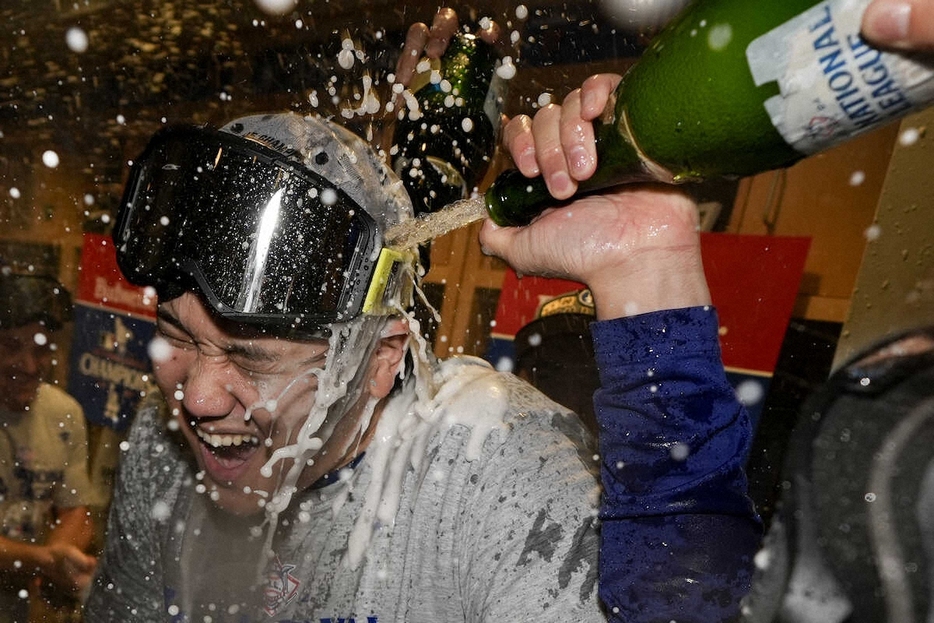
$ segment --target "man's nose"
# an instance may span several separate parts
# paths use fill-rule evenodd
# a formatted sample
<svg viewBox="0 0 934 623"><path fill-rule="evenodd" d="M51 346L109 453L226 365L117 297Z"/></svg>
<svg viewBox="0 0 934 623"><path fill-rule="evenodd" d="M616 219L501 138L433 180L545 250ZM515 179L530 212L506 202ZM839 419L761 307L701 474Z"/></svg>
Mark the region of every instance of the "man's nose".
<svg viewBox="0 0 934 623"><path fill-rule="evenodd" d="M41 369L41 355L37 352L35 348L27 348L19 348L10 354L14 369L23 374L34 376L40 373Z"/></svg>
<svg viewBox="0 0 934 623"><path fill-rule="evenodd" d="M196 417L224 417L234 410L238 402L235 392L242 387L242 380L238 380L229 363L223 358L199 355L192 364L182 389L182 404L189 415Z"/></svg>

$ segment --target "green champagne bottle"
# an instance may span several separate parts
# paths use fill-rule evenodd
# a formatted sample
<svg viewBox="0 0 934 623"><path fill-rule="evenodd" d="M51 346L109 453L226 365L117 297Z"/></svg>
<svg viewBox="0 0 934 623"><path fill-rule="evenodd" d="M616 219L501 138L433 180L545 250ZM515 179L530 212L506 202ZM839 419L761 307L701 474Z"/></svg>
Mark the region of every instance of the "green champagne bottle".
<svg viewBox="0 0 934 623"><path fill-rule="evenodd" d="M744 176L786 166L934 102L934 58L888 53L870 47L859 36L860 19L870 0L695 0L653 40L641 59L624 76L602 118L594 124L599 165L593 177L580 185L579 194L623 183L653 181L679 183L719 176ZM484 197L489 216L500 225L524 225L555 202L541 178L530 179L513 170L499 175Z"/></svg>
<svg viewBox="0 0 934 623"><path fill-rule="evenodd" d="M418 107L402 109L394 129L392 155L393 168L402 180L413 202L416 215L433 212L454 201L465 197L473 190L487 172L498 137L499 115L503 103L494 78L497 58L493 49L473 34L460 32L453 37L441 61L441 68L430 81L413 93Z"/></svg>

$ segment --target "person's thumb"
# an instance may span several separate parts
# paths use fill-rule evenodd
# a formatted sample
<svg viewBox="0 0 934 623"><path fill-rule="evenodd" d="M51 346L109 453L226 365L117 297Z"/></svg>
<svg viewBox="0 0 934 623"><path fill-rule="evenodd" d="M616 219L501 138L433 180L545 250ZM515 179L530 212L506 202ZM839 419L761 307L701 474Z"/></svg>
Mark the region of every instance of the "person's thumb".
<svg viewBox="0 0 934 623"><path fill-rule="evenodd" d="M934 50L934 0L873 0L864 13L862 23L862 34L870 42L880 46L906 50L915 49Z"/></svg>

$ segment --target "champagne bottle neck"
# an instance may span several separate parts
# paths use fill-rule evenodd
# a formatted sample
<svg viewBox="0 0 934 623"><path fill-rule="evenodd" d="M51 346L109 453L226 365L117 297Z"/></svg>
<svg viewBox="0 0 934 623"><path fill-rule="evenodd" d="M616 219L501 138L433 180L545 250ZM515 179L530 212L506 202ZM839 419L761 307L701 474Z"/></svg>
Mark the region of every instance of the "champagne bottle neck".
<svg viewBox="0 0 934 623"><path fill-rule="evenodd" d="M492 49L472 34L460 33L451 39L448 50L442 60L441 81L427 84L416 94L418 98L428 100L449 95L462 99L457 107L481 108L485 100L495 71L495 59Z"/></svg>

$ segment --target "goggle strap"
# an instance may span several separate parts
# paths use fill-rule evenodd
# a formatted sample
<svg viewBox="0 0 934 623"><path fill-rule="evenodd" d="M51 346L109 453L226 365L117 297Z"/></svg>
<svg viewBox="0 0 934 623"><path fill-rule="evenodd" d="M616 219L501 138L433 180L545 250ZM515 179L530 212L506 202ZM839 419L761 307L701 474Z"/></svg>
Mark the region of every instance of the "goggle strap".
<svg viewBox="0 0 934 623"><path fill-rule="evenodd" d="M406 307L412 296L414 285L411 275L405 275L411 271L417 258L413 252L398 249L382 248L378 259L362 309L363 313L375 315L384 315L398 313L400 305ZM393 294L400 279L405 280L399 292L400 298L393 301Z"/></svg>

